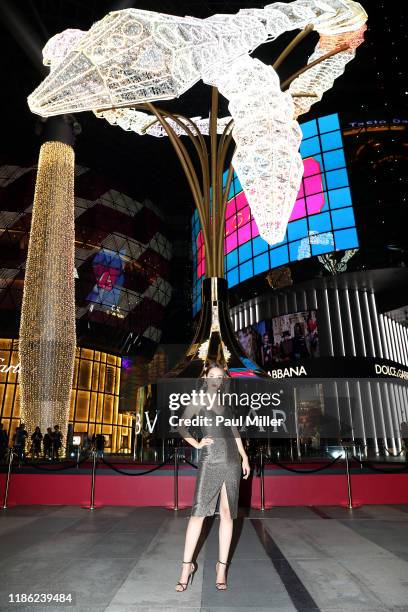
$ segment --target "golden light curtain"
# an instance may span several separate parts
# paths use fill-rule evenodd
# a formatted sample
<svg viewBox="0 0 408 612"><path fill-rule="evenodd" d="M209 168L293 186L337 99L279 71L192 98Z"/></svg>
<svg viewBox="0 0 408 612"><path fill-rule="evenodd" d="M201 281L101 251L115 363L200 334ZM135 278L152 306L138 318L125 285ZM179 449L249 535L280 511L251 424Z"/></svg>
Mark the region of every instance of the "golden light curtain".
<svg viewBox="0 0 408 612"><path fill-rule="evenodd" d="M75 232L74 227L74 152L71 146L57 141L50 141L43 144L40 151L33 207L30 239L26 267L20 329L20 350L21 371L20 378L22 418L31 433L38 424L44 432L47 427L59 424L65 438L69 416L70 397L74 365L76 337L75 332L74 255Z"/></svg>

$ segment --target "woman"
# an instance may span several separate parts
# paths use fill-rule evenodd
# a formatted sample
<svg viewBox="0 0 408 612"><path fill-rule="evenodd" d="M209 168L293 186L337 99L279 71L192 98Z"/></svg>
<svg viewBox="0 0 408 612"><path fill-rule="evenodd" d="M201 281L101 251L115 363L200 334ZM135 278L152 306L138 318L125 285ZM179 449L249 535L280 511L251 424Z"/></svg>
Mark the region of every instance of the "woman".
<svg viewBox="0 0 408 612"><path fill-rule="evenodd" d="M197 413L211 418L212 423L201 428L204 435L200 442L188 434L184 436L185 428L180 428L184 439L195 448L201 449L196 485L191 514L187 528L184 548L183 565L179 581L176 585L176 591L185 591L197 568L196 564L192 559L202 528L204 517L214 515L218 496L220 496L219 513L220 517L219 532L219 560L216 565L216 587L220 590L227 589L226 570L233 529L233 519L237 517L240 478L242 469L244 479L248 478L250 471L249 461L237 429L229 426L215 424L216 414L230 418L233 412L216 402L210 411L207 405L195 407L190 405L185 410L182 418L190 418ZM226 374L220 365L213 362L208 365L204 372L207 385L207 393L212 395L217 393Z"/></svg>
<svg viewBox="0 0 408 612"><path fill-rule="evenodd" d="M31 435L32 445L32 453L33 457L39 458L41 453L41 445L43 438L43 436L41 430L39 426L36 426L34 433Z"/></svg>

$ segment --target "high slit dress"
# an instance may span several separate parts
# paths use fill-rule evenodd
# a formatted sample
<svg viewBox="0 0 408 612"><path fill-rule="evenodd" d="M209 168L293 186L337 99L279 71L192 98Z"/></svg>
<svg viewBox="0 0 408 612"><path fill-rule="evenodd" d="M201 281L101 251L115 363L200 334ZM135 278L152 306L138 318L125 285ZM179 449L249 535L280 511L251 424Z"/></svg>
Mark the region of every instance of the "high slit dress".
<svg viewBox="0 0 408 612"><path fill-rule="evenodd" d="M232 413L227 407L219 412L201 407L198 414L212 417L212 424L201 425L202 437L213 437L214 443L201 447L198 465L198 471L192 507L191 516L209 516L214 515L218 498L223 484L225 481L228 502L231 518L236 518L238 511L239 488L242 470L242 462L235 438L240 435L235 427L222 424L217 426L215 422L215 416L220 413L226 418L232 418Z"/></svg>

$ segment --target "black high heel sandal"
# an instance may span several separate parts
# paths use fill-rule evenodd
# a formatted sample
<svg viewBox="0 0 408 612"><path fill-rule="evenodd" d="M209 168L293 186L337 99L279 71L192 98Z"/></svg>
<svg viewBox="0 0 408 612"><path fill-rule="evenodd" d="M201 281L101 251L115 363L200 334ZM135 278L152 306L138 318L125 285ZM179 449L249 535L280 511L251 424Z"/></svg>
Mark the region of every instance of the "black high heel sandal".
<svg viewBox="0 0 408 612"><path fill-rule="evenodd" d="M226 590L227 588L227 582L216 582L216 586L217 590ZM216 567L216 571L217 571L219 563L225 565L226 567L228 566L228 562L217 561Z"/></svg>
<svg viewBox="0 0 408 612"><path fill-rule="evenodd" d="M188 562L182 561L183 564L189 564L193 566L189 573L187 580L187 582L183 583L179 581L176 584L176 588L179 584L182 588L181 590L175 588L176 592L183 592L186 590L189 583L192 584L194 575L197 569L197 564L193 561Z"/></svg>

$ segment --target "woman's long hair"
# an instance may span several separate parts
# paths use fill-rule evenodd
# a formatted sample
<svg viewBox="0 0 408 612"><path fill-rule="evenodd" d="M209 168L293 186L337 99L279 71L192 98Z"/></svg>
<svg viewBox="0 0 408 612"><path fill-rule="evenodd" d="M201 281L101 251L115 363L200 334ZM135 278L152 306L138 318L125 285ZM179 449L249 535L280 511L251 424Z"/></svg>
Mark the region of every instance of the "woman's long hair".
<svg viewBox="0 0 408 612"><path fill-rule="evenodd" d="M205 365L202 371L197 387L206 391L208 387L207 384L207 378L210 371L215 368L219 369L223 371L223 379L232 378L228 371L224 365L214 360L209 360ZM221 384L220 388L226 385L224 380Z"/></svg>

